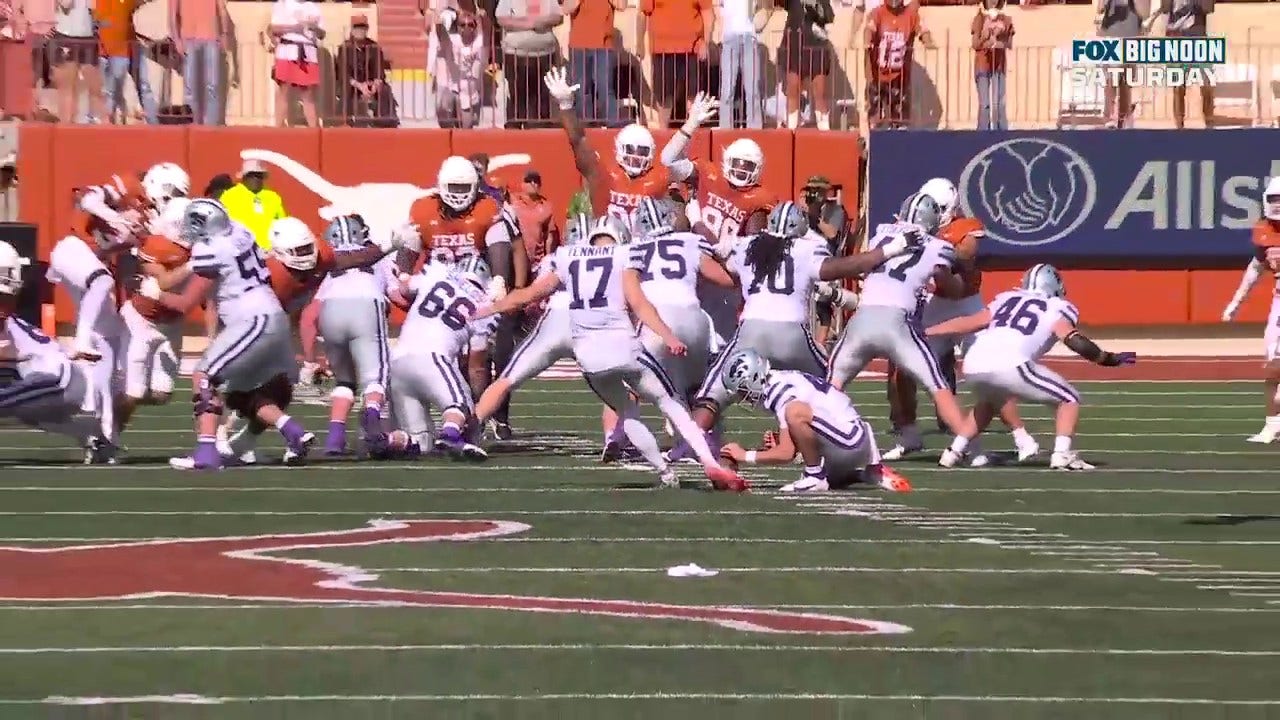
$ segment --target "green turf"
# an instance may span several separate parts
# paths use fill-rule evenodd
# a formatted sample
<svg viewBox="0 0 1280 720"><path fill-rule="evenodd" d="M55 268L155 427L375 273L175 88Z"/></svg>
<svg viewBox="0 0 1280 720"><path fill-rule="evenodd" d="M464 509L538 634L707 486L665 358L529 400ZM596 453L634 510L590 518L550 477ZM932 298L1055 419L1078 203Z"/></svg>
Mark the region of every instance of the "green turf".
<svg viewBox="0 0 1280 720"><path fill-rule="evenodd" d="M542 382L519 394L515 424L533 438L482 467L444 463L319 464L303 469L268 468L203 475L177 474L159 463L189 443L189 415L182 406L143 414L125 439L137 464L108 468L75 467L76 452L53 437L0 426L0 545L38 548L144 539L350 530L377 518L513 521L531 526L524 532L468 542L412 543L288 551L283 555L365 568L379 575L373 587L783 609L893 622L913 628L908 634L847 636L757 633L702 623L476 609L336 606L182 596L43 604L17 598L0 604L0 720L12 718L592 718L1259 718L1280 716L1274 669L1280 665L1280 495L1275 449L1242 442L1260 424L1256 386L1244 383L1082 383L1087 404L1078 445L1100 468L1089 474L1056 474L1039 465L942 472L930 454L898 464L919 491L896 497L868 491L791 499L768 489L793 478L795 467L752 474L760 490L745 496L640 489L650 474L597 464L589 452L598 439L598 404L576 384ZM53 696L116 698L177 693L222 698L218 705L125 703L83 708L43 701ZM862 412L881 428L887 412L880 385L860 384L853 390ZM735 411L729 422L736 439L755 445L767 421ZM672 579L664 569L687 561L722 570L712 579ZM1045 411L1027 408L1029 425L1047 451L1053 436ZM323 427L322 409L304 406L298 414L313 428ZM1008 450L1006 436L988 438L990 449Z"/></svg>

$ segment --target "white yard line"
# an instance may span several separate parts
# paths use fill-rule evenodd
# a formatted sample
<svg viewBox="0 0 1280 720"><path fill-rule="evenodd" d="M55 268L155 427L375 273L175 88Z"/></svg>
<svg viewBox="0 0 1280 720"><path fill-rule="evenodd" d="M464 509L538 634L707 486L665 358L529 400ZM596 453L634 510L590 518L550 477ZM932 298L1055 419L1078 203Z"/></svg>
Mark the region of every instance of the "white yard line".
<svg viewBox="0 0 1280 720"><path fill-rule="evenodd" d="M969 538L847 538L843 537L821 538L742 538L729 536L705 537L511 537L486 539L484 543L523 544L544 544L673 543L716 543L799 545L823 544L910 545L980 545ZM1280 541L1263 540L1253 541L1231 540L1071 540L1073 544L1063 545L1056 541L1029 542L1000 542L1001 547L1012 550L1075 549L1124 550L1118 543L1137 545L1193 545L1197 546L1234 545L1263 546L1280 545ZM180 541L188 538L184 536L157 537L153 536L112 537L92 536L60 537L11 536L0 538L0 542L21 543L57 542L76 543L91 543L149 541ZM1031 533L1004 533L1003 536L1019 539L1033 538ZM1062 534L1053 534L1054 537L1067 537Z"/></svg>
<svg viewBox="0 0 1280 720"><path fill-rule="evenodd" d="M1082 568L993 568L845 566L746 566L742 567L715 567L722 574L776 574L838 573L897 574L965 574L990 575L1117 575L1117 570L1086 569ZM369 572L380 573L447 574L477 574L500 573L529 574L665 574L667 567L530 567L526 566L500 567L394 567L368 568Z"/></svg>
<svg viewBox="0 0 1280 720"><path fill-rule="evenodd" d="M231 472L288 471L302 476L320 472L350 473L354 471L361 474L393 471L400 473L409 470L421 473L436 472L465 472L479 468L495 471L552 471L582 473L587 472L639 472L620 465L482 465L423 463L333 463L291 468L279 465L265 465L231 470ZM87 472L126 473L161 471L175 475L181 475L166 465L153 464L89 465L39 465L23 464L7 465L0 462L0 469L39 471L50 473L73 471L79 473ZM1237 474L1250 475L1260 474L1275 475L1275 469L1186 468L1182 469L1134 467L1104 467L1089 472L1090 476L1118 474L1139 474L1150 475L1187 474L1220 476ZM961 468L949 469L923 464L912 464L909 470L910 474L941 472L953 474L982 474L992 472L989 468ZM1040 467L1017 467L1017 474L1051 474L1057 477L1063 477L1063 471ZM688 476L698 474L697 467L677 465L677 470L687 469Z"/></svg>
<svg viewBox="0 0 1280 720"><path fill-rule="evenodd" d="M0 655L29 655L147 653L171 654L305 652L341 653L354 652L555 651L635 651L658 652L680 651L731 652L820 652L846 654L879 654L883 653L955 655L1022 655L1183 656L1246 657L1280 657L1280 650L1175 649L1037 648L923 646L795 645L744 644L565 644L358 644L336 645L307 644L287 645L100 646L94 647L0 647Z"/></svg>
<svg viewBox="0 0 1280 720"><path fill-rule="evenodd" d="M936 516L910 515L894 517L882 512L869 511L855 506L833 506L824 510L804 509L798 511L724 510L709 509L695 510L628 510L584 509L524 510L517 509L404 511L395 509L266 511L254 510L164 510L0 511L0 516L15 517L171 516L176 517L215 517L238 516L252 517L329 516L406 517L437 516L489 516L512 515L552 516L571 515L636 516L788 516L823 515L876 516L883 519L938 521L971 519L982 520L974 513L940 513ZM1137 518L1206 516L1231 517L1247 515L1241 512L1189 511L1179 512L1054 512L1008 511L984 512L980 515L993 517Z"/></svg>
<svg viewBox="0 0 1280 720"><path fill-rule="evenodd" d="M97 485L93 486L51 485L35 486L0 486L0 492L48 492L167 493L210 492L219 494L276 492L319 493L472 493L476 492L513 494L597 494L621 491L650 492L644 488L602 488L598 486L516 487L495 485L392 487L366 486L309 486L269 485L219 486L175 484L160 486ZM1280 495L1280 490L1230 489L1113 488L977 487L955 487L951 488L915 488L915 494L1075 494L1162 495ZM803 497L815 499L849 499L850 493L808 493ZM875 497L864 493L860 497Z"/></svg>
<svg viewBox="0 0 1280 720"><path fill-rule="evenodd" d="M1226 607L1124 606L1094 605L1024 605L1010 604L988 605L972 605L945 603L917 603L910 604L733 604L732 608L753 609L771 609L801 611L812 610L919 610L997 612L1015 611L1022 612L1099 612L1202 613L1280 613L1280 608ZM401 611L417 612L419 608L381 604L355 603L264 603L254 604L76 604L0 605L0 611L42 612L127 611L263 611L315 609L331 610L342 609Z"/></svg>
<svg viewBox="0 0 1280 720"><path fill-rule="evenodd" d="M1182 706L1280 706L1280 700L1224 700L1204 698L1022 696L980 695L917 695L909 694L887 695L853 694L777 693L695 693L678 691L626 694L586 693L538 694L458 694L336 695L226 696L219 697L189 696L134 698L86 697L53 697L27 700L17 699L0 700L2 705L96 705L124 703L240 704L283 703L427 703L484 702L622 701L626 702L686 700L777 701L953 702L958 703L1071 704L1167 705Z"/></svg>

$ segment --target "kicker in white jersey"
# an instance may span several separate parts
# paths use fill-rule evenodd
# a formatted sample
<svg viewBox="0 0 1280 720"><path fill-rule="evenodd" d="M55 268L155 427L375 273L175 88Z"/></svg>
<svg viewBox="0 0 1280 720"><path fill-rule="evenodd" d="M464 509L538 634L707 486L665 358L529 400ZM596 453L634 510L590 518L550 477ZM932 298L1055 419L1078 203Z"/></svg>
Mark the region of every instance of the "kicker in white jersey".
<svg viewBox="0 0 1280 720"><path fill-rule="evenodd" d="M896 307L912 313L917 311L931 278L939 267L952 267L956 260L954 246L939 238L929 236L917 251L887 260L874 272L868 274L862 283L860 307L873 306ZM880 247L903 233L919 231L914 225L892 223L878 225L869 247L874 248Z"/></svg>

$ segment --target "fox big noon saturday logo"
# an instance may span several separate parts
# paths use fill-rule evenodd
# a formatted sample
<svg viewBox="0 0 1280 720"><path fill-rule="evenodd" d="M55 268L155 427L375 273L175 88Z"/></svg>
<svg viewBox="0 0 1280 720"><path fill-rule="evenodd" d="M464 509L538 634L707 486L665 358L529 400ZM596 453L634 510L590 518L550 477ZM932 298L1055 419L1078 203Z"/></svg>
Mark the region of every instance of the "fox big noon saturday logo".
<svg viewBox="0 0 1280 720"><path fill-rule="evenodd" d="M1116 87L1122 79L1130 86L1164 87L1215 86L1219 83L1215 66L1225 63L1226 47L1224 38L1194 37L1189 38L1166 37L1162 38L1101 38L1074 40L1071 47L1071 66L1067 69L1072 82L1079 85Z"/></svg>

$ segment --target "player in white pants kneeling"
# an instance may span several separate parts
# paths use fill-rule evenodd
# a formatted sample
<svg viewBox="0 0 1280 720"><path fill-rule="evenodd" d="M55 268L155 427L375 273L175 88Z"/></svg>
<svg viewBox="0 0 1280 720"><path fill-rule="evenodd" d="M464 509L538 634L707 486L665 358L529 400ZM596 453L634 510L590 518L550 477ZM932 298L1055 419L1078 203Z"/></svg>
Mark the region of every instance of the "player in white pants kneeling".
<svg viewBox="0 0 1280 720"><path fill-rule="evenodd" d="M754 350L747 349L736 352L727 359L722 381L726 389L748 406L774 414L779 422L778 442L766 450L747 450L735 443L726 444L721 451L722 455L738 463L755 464L790 464L799 453L806 467L800 479L781 488L785 492L817 492L846 488L856 483L870 483L895 492L909 492L911 487L907 479L882 464L872 429L860 416L847 395L816 376L798 371L772 370L769 361Z"/></svg>
<svg viewBox="0 0 1280 720"><path fill-rule="evenodd" d="M1137 361L1135 352L1107 353L1076 329L1080 316L1075 306L1065 299L1065 289L1061 276L1053 266L1039 263L1025 273L1018 289L1001 293L981 312L940 323L925 330L928 336L964 334L981 328L964 359L965 382L977 400L972 413L976 429L971 436L957 435L938 463L944 467L955 467L966 455L971 442L983 431L1007 400L1014 398L1055 407L1056 438L1049 467L1064 470L1088 470L1094 467L1078 457L1072 445L1080 410L1080 395L1070 383L1038 361L1060 340L1079 356L1103 366L1131 365Z"/></svg>

